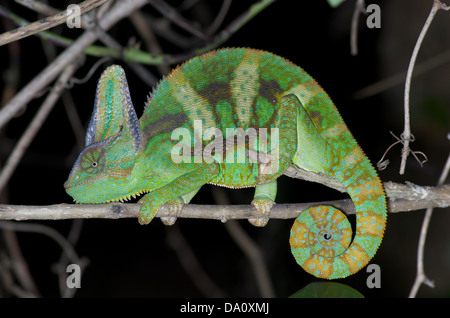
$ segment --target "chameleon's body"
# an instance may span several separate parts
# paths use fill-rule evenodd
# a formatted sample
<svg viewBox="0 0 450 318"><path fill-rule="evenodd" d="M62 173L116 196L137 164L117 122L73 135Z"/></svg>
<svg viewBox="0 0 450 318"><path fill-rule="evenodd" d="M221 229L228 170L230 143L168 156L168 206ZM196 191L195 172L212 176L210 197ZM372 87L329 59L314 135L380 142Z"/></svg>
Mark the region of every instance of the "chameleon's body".
<svg viewBox="0 0 450 318"><path fill-rule="evenodd" d="M148 224L162 205L167 203L174 216L162 219L167 224L173 223L182 205L188 203L203 184L210 183L234 188L256 186L253 204L261 213L261 218L251 220L254 225L264 225L276 195L276 180L291 164L338 178L346 188L355 205L357 213L356 235L351 243L352 234L346 218L341 212L326 206L311 208L302 212L291 230L291 249L298 263L307 271L316 276L331 279L345 277L365 266L374 255L381 242L385 228L386 216L385 197L381 183L369 161L355 141L329 97L315 81L299 67L272 53L250 49L234 48L214 51L191 59L171 72L156 88L147 103L143 116L138 120L132 105L124 72L119 66L112 66L103 73L98 85L94 111L86 137L86 147L77 160L65 185L67 191L77 202L101 203L128 199L142 193L139 223ZM227 128L242 128L244 132L256 132L243 142L236 139L235 146L230 148L227 142L235 140L225 133ZM212 143L207 133L208 128L216 128L213 140L217 142L224 138L222 143ZM173 161L180 154L187 156L179 164ZM328 210L330 214L328 222L319 220Z"/></svg>

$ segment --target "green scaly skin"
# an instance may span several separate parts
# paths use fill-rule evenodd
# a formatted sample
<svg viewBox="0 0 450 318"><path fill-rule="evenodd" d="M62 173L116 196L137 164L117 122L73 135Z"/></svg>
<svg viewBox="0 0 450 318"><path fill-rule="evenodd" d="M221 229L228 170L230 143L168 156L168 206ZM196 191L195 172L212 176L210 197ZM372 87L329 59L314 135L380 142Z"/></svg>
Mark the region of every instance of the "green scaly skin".
<svg viewBox="0 0 450 318"><path fill-rule="evenodd" d="M156 87L147 103L143 116L138 120L132 104L124 71L120 66L114 65L105 70L99 81L93 114L86 136L86 147L77 159L65 185L67 192L79 203L102 203L125 200L144 193L138 220L142 224L148 224L162 205L167 204L172 215L161 219L167 224L175 222L177 212L192 199L202 185L209 183L232 188L256 187L253 204L262 217L249 220L256 226L265 225L276 196L276 180L292 163L304 169L336 177L341 181L355 204L357 215L356 234L352 242L351 228L346 218L340 211L328 206L313 207L302 212L291 229L291 250L297 262L308 272L318 277L331 279L345 277L356 272L367 264L374 255L383 237L387 215L384 191L376 172L352 136L331 100L317 82L299 67L283 58L268 52L241 48L230 48L210 52L191 59L175 69ZM185 155L180 163L174 163L174 155ZM209 128L214 129L212 134L207 133Z"/></svg>

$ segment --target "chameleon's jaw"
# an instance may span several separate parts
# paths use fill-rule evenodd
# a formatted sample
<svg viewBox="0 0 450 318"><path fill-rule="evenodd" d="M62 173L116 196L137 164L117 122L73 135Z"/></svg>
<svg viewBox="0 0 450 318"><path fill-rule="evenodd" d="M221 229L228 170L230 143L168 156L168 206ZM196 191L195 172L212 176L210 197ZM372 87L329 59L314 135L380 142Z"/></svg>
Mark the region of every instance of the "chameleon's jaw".
<svg viewBox="0 0 450 318"><path fill-rule="evenodd" d="M83 188L84 183L75 184L71 183L69 179L64 183L64 187L67 193L73 198L75 203L100 203L121 202L125 202L135 198L150 191L144 190L134 191L130 193L124 194L120 194L116 196L112 197L109 191L106 196L102 196L99 192L94 189L87 190ZM88 196L81 193L89 193L92 194Z"/></svg>

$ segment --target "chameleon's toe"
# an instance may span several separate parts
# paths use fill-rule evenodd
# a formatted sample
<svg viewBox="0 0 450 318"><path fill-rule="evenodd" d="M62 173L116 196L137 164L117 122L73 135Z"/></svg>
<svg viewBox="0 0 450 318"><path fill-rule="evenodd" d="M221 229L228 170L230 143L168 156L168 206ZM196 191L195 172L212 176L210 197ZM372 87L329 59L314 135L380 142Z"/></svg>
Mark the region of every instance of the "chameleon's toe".
<svg viewBox="0 0 450 318"><path fill-rule="evenodd" d="M177 198L169 201L166 203L169 210L169 216L163 217L161 217L161 221L166 225L169 226L173 225L176 221L178 212L182 210L183 205L183 201L181 199Z"/></svg>

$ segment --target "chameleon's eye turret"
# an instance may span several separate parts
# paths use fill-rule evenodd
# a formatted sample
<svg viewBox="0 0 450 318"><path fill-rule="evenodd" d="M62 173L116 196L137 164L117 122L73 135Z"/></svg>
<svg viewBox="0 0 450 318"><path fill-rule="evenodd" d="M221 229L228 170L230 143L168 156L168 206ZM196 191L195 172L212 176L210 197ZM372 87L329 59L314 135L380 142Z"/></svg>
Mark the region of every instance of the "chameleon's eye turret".
<svg viewBox="0 0 450 318"><path fill-rule="evenodd" d="M99 148L94 147L86 149L80 158L80 169L89 174L96 174L100 173L104 170L105 164L104 151Z"/></svg>

